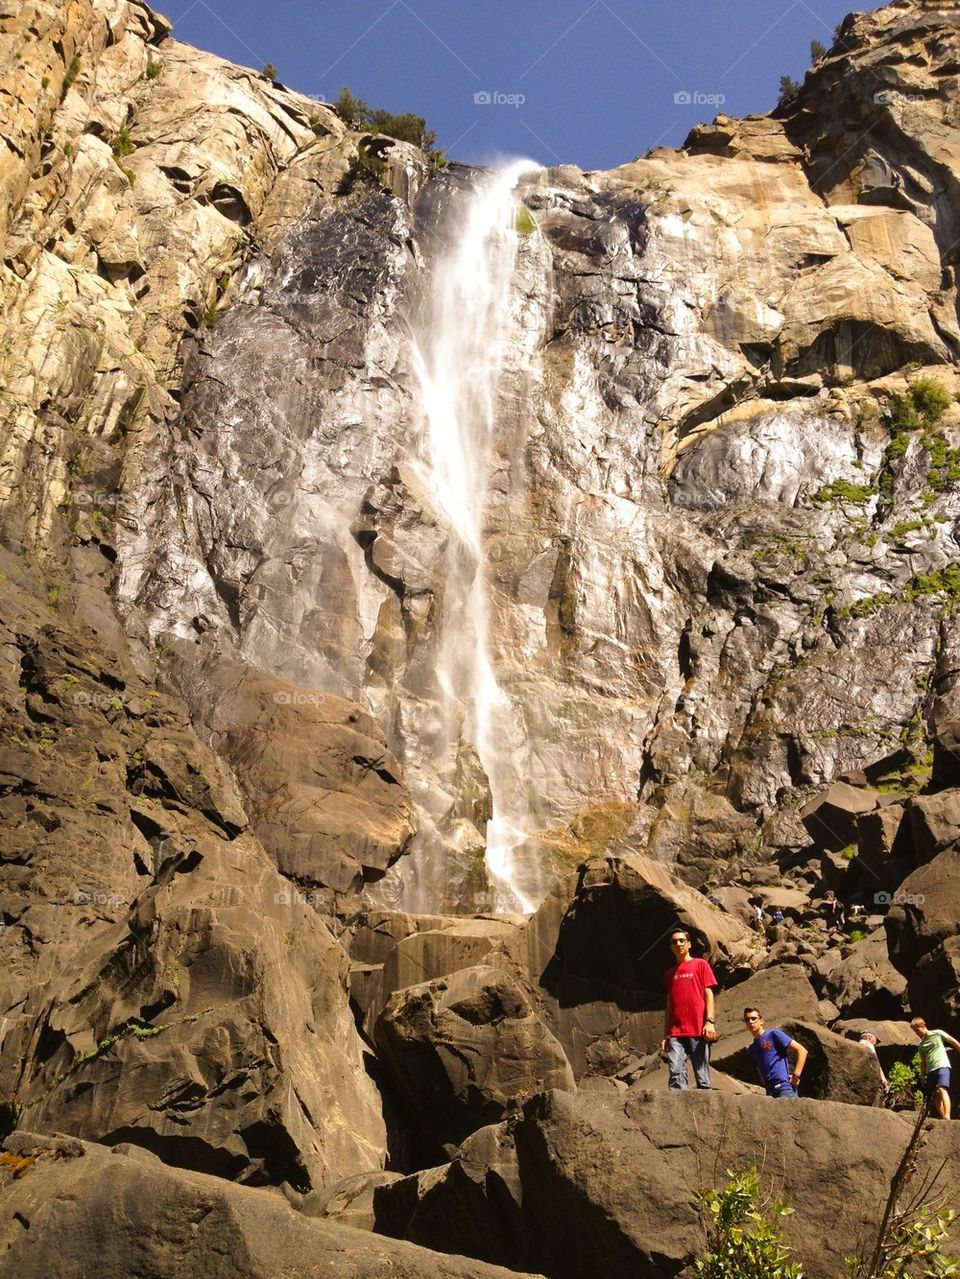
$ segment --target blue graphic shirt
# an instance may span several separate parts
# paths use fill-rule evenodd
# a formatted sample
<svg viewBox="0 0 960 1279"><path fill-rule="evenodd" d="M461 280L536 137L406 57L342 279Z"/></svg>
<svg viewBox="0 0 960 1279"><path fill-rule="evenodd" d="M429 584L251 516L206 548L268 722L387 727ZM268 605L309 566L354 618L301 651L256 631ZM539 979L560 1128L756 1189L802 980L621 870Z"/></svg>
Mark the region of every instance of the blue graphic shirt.
<svg viewBox="0 0 960 1279"><path fill-rule="evenodd" d="M787 1050L792 1040L790 1036L780 1029L766 1030L750 1044L747 1051L751 1059L758 1068L767 1090L777 1085L790 1085L790 1068Z"/></svg>

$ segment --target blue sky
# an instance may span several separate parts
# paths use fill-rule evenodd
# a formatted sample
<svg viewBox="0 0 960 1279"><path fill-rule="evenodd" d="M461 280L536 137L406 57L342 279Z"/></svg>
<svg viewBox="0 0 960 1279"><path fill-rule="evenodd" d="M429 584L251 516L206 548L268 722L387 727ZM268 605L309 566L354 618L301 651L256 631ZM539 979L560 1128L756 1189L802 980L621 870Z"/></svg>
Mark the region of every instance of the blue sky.
<svg viewBox="0 0 960 1279"><path fill-rule="evenodd" d="M544 164L571 162L585 169L614 167L657 145L680 145L692 125L723 111L738 116L772 109L782 73L800 80L810 64L810 41L831 45L834 26L851 10L848 0L274 0L168 0L161 10L174 22L174 37L248 66L276 65L281 80L293 89L333 101L344 84L371 105L425 116L450 158L485 164L507 156L525 156Z"/></svg>

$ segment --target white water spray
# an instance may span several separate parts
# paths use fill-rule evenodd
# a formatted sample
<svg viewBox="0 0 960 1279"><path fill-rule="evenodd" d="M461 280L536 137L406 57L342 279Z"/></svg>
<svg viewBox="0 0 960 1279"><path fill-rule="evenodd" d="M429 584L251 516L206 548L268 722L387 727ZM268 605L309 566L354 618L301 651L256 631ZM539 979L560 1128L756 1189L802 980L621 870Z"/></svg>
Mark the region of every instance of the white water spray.
<svg viewBox="0 0 960 1279"><path fill-rule="evenodd" d="M469 198L462 227L450 252L436 266L431 296L414 334L414 362L420 385L426 432L428 483L439 508L460 541L469 563L461 618L446 617L437 679L447 701L467 708L463 734L471 738L490 787L493 811L486 833L486 866L501 909L531 911L536 907L515 885L512 850L523 833L502 809L504 760L499 749L510 704L497 681L489 651L489 605L483 559L483 521L496 421L497 393L516 315L511 294L518 242L515 188L521 174L537 167L526 161L488 175Z"/></svg>

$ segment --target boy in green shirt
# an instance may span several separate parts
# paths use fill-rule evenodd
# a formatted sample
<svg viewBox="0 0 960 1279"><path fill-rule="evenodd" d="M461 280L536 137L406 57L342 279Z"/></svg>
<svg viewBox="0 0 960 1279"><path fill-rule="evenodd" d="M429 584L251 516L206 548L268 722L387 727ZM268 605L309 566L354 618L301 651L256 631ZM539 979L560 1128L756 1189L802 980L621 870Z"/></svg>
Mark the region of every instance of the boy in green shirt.
<svg viewBox="0 0 960 1279"><path fill-rule="evenodd" d="M947 1053L947 1045L960 1051L960 1043L942 1030L928 1030L924 1018L916 1017L911 1022L911 1027L920 1039L921 1077L924 1092L936 1114L943 1119L950 1119L950 1101L949 1090L951 1079L951 1070Z"/></svg>

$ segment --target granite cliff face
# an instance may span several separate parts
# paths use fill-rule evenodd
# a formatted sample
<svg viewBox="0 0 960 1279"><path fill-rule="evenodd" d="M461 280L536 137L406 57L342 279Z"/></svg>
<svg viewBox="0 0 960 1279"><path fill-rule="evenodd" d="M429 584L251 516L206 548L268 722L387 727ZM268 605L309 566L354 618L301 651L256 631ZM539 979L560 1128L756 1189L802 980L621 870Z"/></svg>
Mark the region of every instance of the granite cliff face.
<svg viewBox="0 0 960 1279"><path fill-rule="evenodd" d="M0 930L4 1128L4 1257L23 1275L22 1220L55 1233L43 1190L74 1185L66 1159L106 1160L124 1194L149 1175L181 1211L254 1212L280 1235L278 1185L304 1215L342 1220L491 1263L418 1261L411 1243L350 1246L339 1225L298 1223L297 1250L338 1252L343 1274L442 1265L452 1276L509 1265L575 1276L590 1238L616 1273L680 1274L702 1244L680 1159L666 1217L647 1230L656 1159L678 1118L657 1100L663 932L681 917L729 984L797 1027L816 1064L810 1094L836 1104L798 1130L856 1150L877 1083L852 1035L863 1018L885 1019L888 1049L906 1054L905 1007L945 1021L960 1011L956 857L960 834L956 611L960 590L960 318L957 287L960 13L906 0L848 20L795 99L772 116L700 125L684 145L600 174L564 166L519 177L482 472L479 535L467 534L432 472L422 350L447 262L487 177L455 165L438 173L407 143L387 144L383 179L342 194L363 139L325 106L185 45L139 0L0 5L0 75L4 92L0 496ZM728 1162L754 1162L750 1134L763 1128L735 1017L717 1052L734 1097L706 1099L705 1123L738 1132ZM604 1151L633 1141L651 1180L629 1191L581 1155L593 1102ZM866 1230L906 1125L884 1115L883 1150L846 1227ZM497 824L508 830L511 884L533 913L510 916L483 856ZM467 668L482 647L500 714L484 737ZM864 904L865 938L830 926L821 908L829 892ZM545 1185L554 1187L582 1241L546 1232ZM820 1184L790 1183L800 1221L825 1222ZM747 931L750 895L789 921L758 935ZM807 1266L827 1279L836 1260L828 1247ZM268 1258L251 1252L245 1274L271 1273ZM957 1159L948 1134L929 1154ZM207 1175L247 1185L211 1191Z"/></svg>

